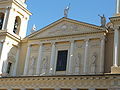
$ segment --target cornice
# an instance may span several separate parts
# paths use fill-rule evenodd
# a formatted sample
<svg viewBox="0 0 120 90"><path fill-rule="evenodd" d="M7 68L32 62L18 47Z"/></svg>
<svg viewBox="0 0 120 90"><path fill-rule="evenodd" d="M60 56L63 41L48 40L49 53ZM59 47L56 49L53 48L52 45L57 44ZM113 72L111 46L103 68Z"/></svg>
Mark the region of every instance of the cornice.
<svg viewBox="0 0 120 90"><path fill-rule="evenodd" d="M29 15L31 15L33 14L22 5L20 4L15 0L13 0L13 3L23 10L24 11Z"/></svg>
<svg viewBox="0 0 120 90"><path fill-rule="evenodd" d="M116 16L109 18L111 22L118 21L120 21L120 16Z"/></svg>
<svg viewBox="0 0 120 90"><path fill-rule="evenodd" d="M48 29L55 26L56 25L64 21L68 21L68 22L80 25L91 28L99 30L103 30L105 28L102 28L102 27L91 24L90 24L83 22L71 19L63 17L63 18L60 19L56 21L41 29L33 33L26 37L27 38L32 37L38 34L39 33L43 32Z"/></svg>
<svg viewBox="0 0 120 90"><path fill-rule="evenodd" d="M7 36L13 39L18 42L22 41L21 40L21 38L17 35L14 34L14 35L10 33L5 30L0 30L0 36Z"/></svg>
<svg viewBox="0 0 120 90"><path fill-rule="evenodd" d="M59 75L45 76L23 76L9 77L0 77L0 82L2 82L7 81L5 82L10 81L33 81L37 80L35 81L44 80L42 81L47 80L49 80L47 81L52 80L77 80L75 79L80 80L106 80L110 79L108 80L115 79L120 79L120 74L99 74L97 75Z"/></svg>
<svg viewBox="0 0 120 90"><path fill-rule="evenodd" d="M79 37L82 36L94 34L102 33L106 33L106 31L104 30L100 31L92 32L85 33L75 34L63 35L58 36L60 35L57 36L53 36L40 38L26 38L29 40L34 40L41 39L54 38L67 37L65 38L72 36L70 37L74 36L78 36L79 34Z"/></svg>
<svg viewBox="0 0 120 90"><path fill-rule="evenodd" d="M3 4L8 3L6 4L12 3L12 0L2 0L4 1L0 1L0 4Z"/></svg>

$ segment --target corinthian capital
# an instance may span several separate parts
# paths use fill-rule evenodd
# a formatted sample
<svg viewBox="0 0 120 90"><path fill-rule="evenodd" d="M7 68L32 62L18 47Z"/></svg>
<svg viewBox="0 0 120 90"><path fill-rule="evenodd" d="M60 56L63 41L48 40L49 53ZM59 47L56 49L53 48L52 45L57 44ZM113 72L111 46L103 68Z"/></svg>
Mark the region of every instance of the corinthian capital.
<svg viewBox="0 0 120 90"><path fill-rule="evenodd" d="M116 25L112 28L115 30L119 30L120 28L120 26Z"/></svg>

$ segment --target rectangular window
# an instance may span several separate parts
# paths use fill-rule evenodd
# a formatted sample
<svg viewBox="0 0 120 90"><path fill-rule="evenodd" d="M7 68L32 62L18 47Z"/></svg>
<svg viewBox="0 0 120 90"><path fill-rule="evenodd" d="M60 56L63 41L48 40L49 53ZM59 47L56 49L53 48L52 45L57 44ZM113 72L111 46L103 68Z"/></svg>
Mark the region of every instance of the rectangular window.
<svg viewBox="0 0 120 90"><path fill-rule="evenodd" d="M66 71L67 61L68 50L64 50L62 51L58 51L57 62L56 71Z"/></svg>
<svg viewBox="0 0 120 90"><path fill-rule="evenodd" d="M12 63L8 62L7 73L9 74L11 69Z"/></svg>

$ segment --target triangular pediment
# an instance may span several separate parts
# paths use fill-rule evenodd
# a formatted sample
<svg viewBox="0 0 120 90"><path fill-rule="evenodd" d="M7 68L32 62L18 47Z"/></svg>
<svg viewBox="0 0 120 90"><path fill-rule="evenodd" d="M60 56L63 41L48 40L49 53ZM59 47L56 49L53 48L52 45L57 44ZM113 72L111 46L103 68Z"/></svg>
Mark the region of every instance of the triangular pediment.
<svg viewBox="0 0 120 90"><path fill-rule="evenodd" d="M98 26L93 25L81 22L80 22L73 20L65 18L63 18L55 22L40 30L34 33L29 36L27 36L31 39L43 38L50 37L54 37L61 36L70 35L81 34L86 33L99 32L101 28Z"/></svg>

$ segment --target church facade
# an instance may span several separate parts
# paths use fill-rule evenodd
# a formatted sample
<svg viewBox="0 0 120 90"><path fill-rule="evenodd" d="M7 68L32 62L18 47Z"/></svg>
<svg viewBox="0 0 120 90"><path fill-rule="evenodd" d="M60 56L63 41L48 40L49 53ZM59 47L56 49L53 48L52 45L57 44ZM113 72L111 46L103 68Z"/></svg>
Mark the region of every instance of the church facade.
<svg viewBox="0 0 120 90"><path fill-rule="evenodd" d="M120 23L120 0L117 0L117 8L115 16L111 17L109 23L105 25L104 22L105 17L101 17L102 26L98 26L82 22L64 17L49 25L33 33L26 37L26 30L28 21L31 14L27 9L27 5L25 4L26 0L0 0L0 90L120 90L120 59L119 55L120 49L120 41L119 37Z"/></svg>

